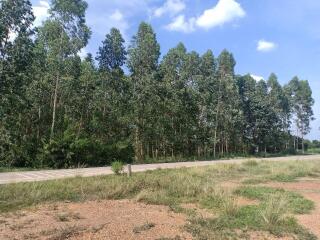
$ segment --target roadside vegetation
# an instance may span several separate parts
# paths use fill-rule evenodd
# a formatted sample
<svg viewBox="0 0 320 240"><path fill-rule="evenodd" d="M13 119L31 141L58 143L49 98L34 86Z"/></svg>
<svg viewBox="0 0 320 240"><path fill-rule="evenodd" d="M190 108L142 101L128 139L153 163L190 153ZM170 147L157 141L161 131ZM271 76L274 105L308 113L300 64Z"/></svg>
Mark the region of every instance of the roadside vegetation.
<svg viewBox="0 0 320 240"><path fill-rule="evenodd" d="M172 170L159 170L133 174L130 178L124 175L116 175L86 178L79 177L61 180L30 183L23 183L4 185L0 186L0 210L3 214L39 204L50 203L62 201L72 201L79 202L91 200L114 199L132 199L143 203L169 206L174 211L188 214L190 223L186 225L185 230L191 232L196 239L226 239L231 236L238 238L247 234L251 231L265 231L277 236L284 236L293 235L299 239L316 239L313 235L297 223L295 215L308 213L314 209L314 203L297 193L280 189L266 187L258 184L270 181L295 181L301 177L320 177L319 161L271 162L250 160L241 164L220 164L209 167L176 169ZM199 209L203 209L213 214L213 217L207 218L198 216L195 211L185 207L186 204L195 204ZM240 197L254 201L254 204L239 204L238 200ZM283 175L288 177L279 178Z"/></svg>

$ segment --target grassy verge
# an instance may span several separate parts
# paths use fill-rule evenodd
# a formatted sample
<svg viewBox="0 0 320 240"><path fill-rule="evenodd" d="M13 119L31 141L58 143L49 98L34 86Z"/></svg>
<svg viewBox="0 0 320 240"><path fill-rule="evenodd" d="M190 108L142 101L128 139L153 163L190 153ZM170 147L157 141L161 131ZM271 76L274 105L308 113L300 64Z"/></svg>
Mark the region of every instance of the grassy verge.
<svg viewBox="0 0 320 240"><path fill-rule="evenodd" d="M284 181L277 176L290 176L290 180L305 176L319 176L319 161L287 162L258 162L251 160L241 164L221 164L209 167L149 171L144 173L133 174L131 178L124 176L103 176L87 178L80 177L53 181L0 185L0 212L4 213L39 204L63 201L81 201L105 199L134 199L149 204L158 204L170 206L173 210L189 212L182 208L183 203L193 203L212 212L217 216L211 219L202 219L193 214L189 214L191 224L187 225L187 230L191 232L196 239L230 239L225 236L236 236L240 238L239 234L246 234L246 231L267 231L276 235L293 234L300 239L314 239L312 235L298 224L292 214L302 214L312 210L314 206L312 202L305 199L300 195L295 193L278 189L247 185L238 188L235 192L230 191L221 184L231 181L237 182L244 180L248 182L255 183L273 180L278 181ZM240 196L259 200L259 204L250 206L239 206L235 200Z"/></svg>

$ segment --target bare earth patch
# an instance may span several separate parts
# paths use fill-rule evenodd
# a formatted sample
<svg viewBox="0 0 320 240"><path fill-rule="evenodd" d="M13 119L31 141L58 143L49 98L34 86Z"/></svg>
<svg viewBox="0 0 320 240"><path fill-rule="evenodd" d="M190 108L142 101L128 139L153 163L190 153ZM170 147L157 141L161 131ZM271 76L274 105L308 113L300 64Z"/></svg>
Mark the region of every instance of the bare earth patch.
<svg viewBox="0 0 320 240"><path fill-rule="evenodd" d="M48 239L57 240L61 239L84 240L92 239L119 240L128 240L172 238L179 237L182 239L192 239L191 235L183 231L183 227L186 223L186 217L182 214L173 213L168 207L162 206L147 205L127 200L121 201L97 201L81 203L63 203L46 205L25 211L21 211L0 216L0 240L25 239Z"/></svg>
<svg viewBox="0 0 320 240"><path fill-rule="evenodd" d="M320 180L310 180L312 179L305 180L305 179L297 182L283 183L275 182L269 183L264 185L272 187L281 188L292 191L298 192L306 198L314 202L315 204L315 210L308 214L300 215L296 216L300 224L304 226L312 232L320 239Z"/></svg>
<svg viewBox="0 0 320 240"><path fill-rule="evenodd" d="M287 236L279 237L269 234L271 233L265 232L257 231L253 231L248 233L249 237L250 240L295 240L295 238L293 237Z"/></svg>

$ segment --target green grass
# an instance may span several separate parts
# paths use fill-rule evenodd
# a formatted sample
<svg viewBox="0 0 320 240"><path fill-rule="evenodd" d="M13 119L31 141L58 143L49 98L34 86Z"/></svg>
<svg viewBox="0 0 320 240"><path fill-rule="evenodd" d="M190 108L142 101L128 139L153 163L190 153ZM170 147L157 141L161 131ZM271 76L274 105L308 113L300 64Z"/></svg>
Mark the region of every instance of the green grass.
<svg viewBox="0 0 320 240"><path fill-rule="evenodd" d="M33 171L38 170L40 169L28 168L12 168L0 167L0 173L7 172L14 172L29 171Z"/></svg>
<svg viewBox="0 0 320 240"><path fill-rule="evenodd" d="M288 203L287 207L289 213L298 214L303 214L308 213L312 210L314 209L314 203L311 201L304 198L304 197L297 193L289 191L286 191L282 189L278 189L267 187L248 186L244 186L239 188L235 191L235 194L251 199L261 200L264 205L270 198L273 194L277 194L282 197L287 199Z"/></svg>
<svg viewBox="0 0 320 240"><path fill-rule="evenodd" d="M277 189L251 185L269 181L292 181L304 176L319 177L319 161L285 162L248 161L241 164L220 164L208 167L149 171L142 173L133 174L130 178L122 175L118 176L114 175L85 178L80 177L51 181L0 185L0 213L17 210L39 204L63 201L73 201L78 202L90 200L111 199L134 199L149 204L168 205L172 210L185 213L190 217L191 224L186 225L187 230L193 234L195 239L237 239L248 230L259 231L267 231L276 235L293 234L300 239L315 239L307 231L298 224L292 215L310 212L314 208L314 203L293 192ZM211 219L200 219L193 213L181 207L183 203L194 203L217 216ZM226 181L243 182L250 184L238 188L234 193L220 186ZM259 204L251 206L238 206L236 200L238 196L259 200ZM277 205L279 198L283 204Z"/></svg>

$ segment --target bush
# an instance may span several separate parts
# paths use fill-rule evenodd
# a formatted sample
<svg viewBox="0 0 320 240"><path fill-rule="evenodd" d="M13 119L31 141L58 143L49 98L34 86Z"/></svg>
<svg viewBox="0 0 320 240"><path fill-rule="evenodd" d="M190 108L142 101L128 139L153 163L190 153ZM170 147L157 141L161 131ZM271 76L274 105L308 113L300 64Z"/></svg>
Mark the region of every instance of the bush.
<svg viewBox="0 0 320 240"><path fill-rule="evenodd" d="M117 175L119 175L123 172L124 168L124 167L123 163L119 161L116 161L112 163L111 168L113 172Z"/></svg>
<svg viewBox="0 0 320 240"><path fill-rule="evenodd" d="M125 163L132 163L134 152L132 147L128 141L121 141L114 143L105 143L90 137L80 136L78 137L74 132L66 130L62 136L57 136L48 143L44 145L37 156L38 161L41 167L58 168L67 168L96 166L94 167L110 165L113 162L119 160Z"/></svg>

